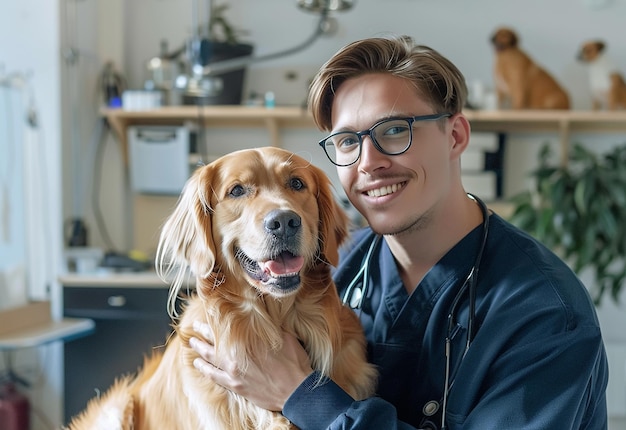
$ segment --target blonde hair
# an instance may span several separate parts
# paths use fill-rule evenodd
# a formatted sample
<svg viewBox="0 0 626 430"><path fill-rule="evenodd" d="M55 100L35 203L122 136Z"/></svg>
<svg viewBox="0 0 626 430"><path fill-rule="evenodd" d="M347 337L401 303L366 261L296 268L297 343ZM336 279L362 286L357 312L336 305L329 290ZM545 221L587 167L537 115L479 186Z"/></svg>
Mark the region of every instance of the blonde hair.
<svg viewBox="0 0 626 430"><path fill-rule="evenodd" d="M352 42L340 50L321 67L311 83L308 96L308 105L317 126L322 130L328 131L332 130L331 111L335 93L342 83L349 79L368 73L386 73L406 79L413 84L417 91L436 112L448 112L453 114L460 113L467 100L467 87L464 76L454 64L436 51L426 46L415 44L410 36L395 36L387 38L370 38Z"/></svg>

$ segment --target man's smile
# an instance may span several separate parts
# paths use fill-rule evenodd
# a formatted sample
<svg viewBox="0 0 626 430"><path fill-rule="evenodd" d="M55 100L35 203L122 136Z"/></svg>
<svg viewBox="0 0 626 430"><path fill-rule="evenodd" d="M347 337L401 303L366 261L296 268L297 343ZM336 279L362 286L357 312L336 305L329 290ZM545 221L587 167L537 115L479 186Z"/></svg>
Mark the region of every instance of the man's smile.
<svg viewBox="0 0 626 430"><path fill-rule="evenodd" d="M366 194L370 197L379 197L394 193L403 188L406 182L399 183L385 186L379 188L366 191Z"/></svg>

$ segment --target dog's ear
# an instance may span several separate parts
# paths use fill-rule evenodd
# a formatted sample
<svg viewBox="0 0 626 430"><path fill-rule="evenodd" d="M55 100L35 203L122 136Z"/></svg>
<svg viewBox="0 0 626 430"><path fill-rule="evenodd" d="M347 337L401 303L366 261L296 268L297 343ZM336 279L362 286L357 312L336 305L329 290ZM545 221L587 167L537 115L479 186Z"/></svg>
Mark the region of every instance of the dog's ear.
<svg viewBox="0 0 626 430"><path fill-rule="evenodd" d="M596 41L595 43L598 51L599 53L603 52L606 46L606 44L602 41Z"/></svg>
<svg viewBox="0 0 626 430"><path fill-rule="evenodd" d="M210 204L212 189L213 165L207 165L198 169L187 182L173 212L166 221L161 231L157 252L157 270L163 274L168 274L172 271L177 271L176 280L182 279L183 274L188 268L195 276L204 277L209 275L213 269L215 262L215 247L212 235L212 211Z"/></svg>
<svg viewBox="0 0 626 430"><path fill-rule="evenodd" d="M346 213L339 205L332 192L332 185L326 174L320 169L314 166L312 166L318 185L318 203L320 224L319 228L320 232L320 251L323 259L332 265L337 266L339 259L339 254L338 250L340 246L347 237L349 220Z"/></svg>
<svg viewBox="0 0 626 430"><path fill-rule="evenodd" d="M515 32L511 31L510 32L510 38L511 36L510 42L510 46L513 47L517 47L519 42L519 38Z"/></svg>

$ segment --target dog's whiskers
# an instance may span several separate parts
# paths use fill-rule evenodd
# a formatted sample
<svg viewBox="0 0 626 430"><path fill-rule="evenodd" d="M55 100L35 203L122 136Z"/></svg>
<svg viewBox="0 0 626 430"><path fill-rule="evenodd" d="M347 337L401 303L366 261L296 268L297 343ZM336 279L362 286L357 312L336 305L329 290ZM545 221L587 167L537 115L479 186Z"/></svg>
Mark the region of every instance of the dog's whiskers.
<svg viewBox="0 0 626 430"><path fill-rule="evenodd" d="M317 263L321 263L328 264L328 262L323 259L320 253L321 252L317 252L314 257L314 262Z"/></svg>
<svg viewBox="0 0 626 430"><path fill-rule="evenodd" d="M235 253L235 259L239 260L241 265L245 270L254 272L254 271L258 270L258 264L254 261L249 258L241 249L237 249Z"/></svg>
<svg viewBox="0 0 626 430"><path fill-rule="evenodd" d="M217 266L211 274L209 278L213 280L213 283L212 288L214 289L225 283L226 279L224 274L222 273L221 268L218 267Z"/></svg>

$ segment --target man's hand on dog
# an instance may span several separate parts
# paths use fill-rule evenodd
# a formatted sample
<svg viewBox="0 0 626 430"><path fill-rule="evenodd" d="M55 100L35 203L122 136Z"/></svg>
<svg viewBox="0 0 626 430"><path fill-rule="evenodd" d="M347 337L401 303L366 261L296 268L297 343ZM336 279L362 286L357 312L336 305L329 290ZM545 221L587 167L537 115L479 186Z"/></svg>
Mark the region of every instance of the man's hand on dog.
<svg viewBox="0 0 626 430"><path fill-rule="evenodd" d="M308 356L296 337L284 332L282 349L278 351L268 350L261 362L251 362L243 373L240 364L230 357L216 357L214 346L201 338L212 339L213 335L209 326L203 323L194 322L194 330L201 336L190 339L190 346L202 357L194 359L194 366L204 375L210 378L216 383L231 391L244 397L261 408L273 411L282 411L284 404L297 387L313 372Z"/></svg>

